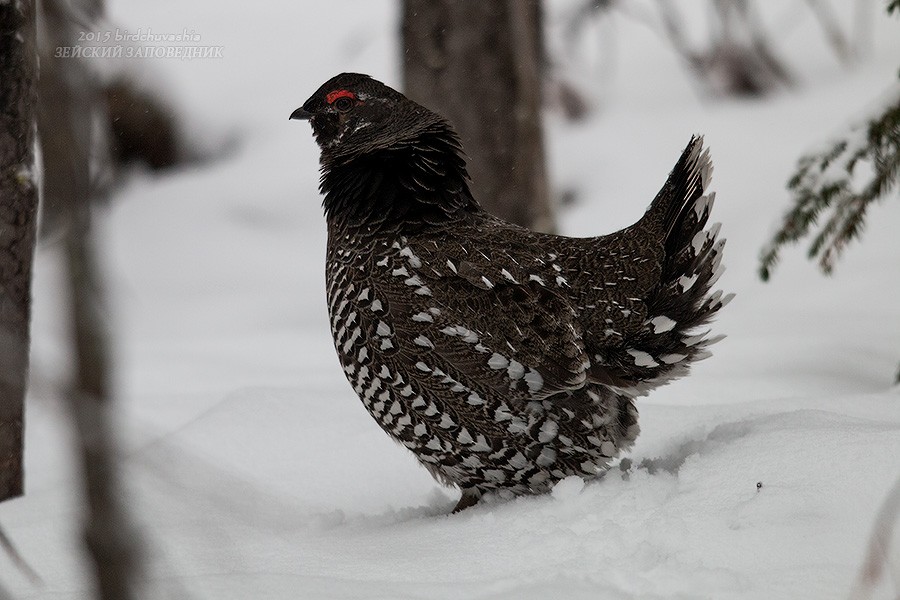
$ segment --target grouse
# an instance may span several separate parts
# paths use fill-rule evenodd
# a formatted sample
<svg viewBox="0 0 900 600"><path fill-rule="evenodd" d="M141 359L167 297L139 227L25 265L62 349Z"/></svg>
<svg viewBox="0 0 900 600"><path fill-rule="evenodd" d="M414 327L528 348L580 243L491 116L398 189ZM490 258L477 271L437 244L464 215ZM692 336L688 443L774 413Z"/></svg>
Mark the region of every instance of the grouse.
<svg viewBox="0 0 900 600"><path fill-rule="evenodd" d="M539 233L503 221L487 213L472 196L459 139L445 119L369 76L344 72L325 83L289 118L309 120L321 154L321 190L328 232L326 274L327 301L334 343L346 377L378 425L413 454L439 482L460 487L462 495L453 512L472 506L488 493L503 497L546 492L565 477L598 478L612 459L632 445L639 431L635 398L686 373L690 364L710 355L707 347L718 339L702 328L732 296L709 292L719 275L724 240L717 240L719 225L706 226L715 195L705 193L713 167L699 137L692 138L665 183L641 219L625 229L601 237L575 238Z"/></svg>

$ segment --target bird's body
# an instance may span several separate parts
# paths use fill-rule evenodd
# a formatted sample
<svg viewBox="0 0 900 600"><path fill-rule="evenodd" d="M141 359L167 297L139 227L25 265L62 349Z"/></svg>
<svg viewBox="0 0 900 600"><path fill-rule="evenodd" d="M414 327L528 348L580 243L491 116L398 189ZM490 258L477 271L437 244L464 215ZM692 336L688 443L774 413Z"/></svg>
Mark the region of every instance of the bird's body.
<svg viewBox="0 0 900 600"><path fill-rule="evenodd" d="M484 493L516 494L545 492L565 476L595 477L603 473L611 459L632 445L639 431L634 398L686 372L690 363L704 357L713 339L698 331L728 299L708 292L719 272L722 243L716 241L717 228L705 229L713 197L703 195L711 167L698 139L693 139L645 216L629 228L598 238L573 238L536 233L492 217L471 197L457 139L444 120L368 77L344 73L324 85L298 112L311 120L322 152L324 206L328 223L327 298L334 341L344 373L372 416L389 435L408 448L438 480L458 486L464 492L457 509L474 504Z"/></svg>

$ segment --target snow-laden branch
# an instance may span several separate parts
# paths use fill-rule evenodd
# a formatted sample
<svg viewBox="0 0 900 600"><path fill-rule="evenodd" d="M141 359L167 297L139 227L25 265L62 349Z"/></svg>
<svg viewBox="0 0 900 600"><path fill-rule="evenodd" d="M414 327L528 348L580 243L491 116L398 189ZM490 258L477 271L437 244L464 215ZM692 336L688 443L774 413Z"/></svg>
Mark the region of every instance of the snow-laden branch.
<svg viewBox="0 0 900 600"><path fill-rule="evenodd" d="M868 110L840 135L800 158L797 168L787 185L793 196L793 207L785 214L781 226L763 250L761 256L760 275L764 281L769 278L783 246L797 242L821 222L819 230L814 234L808 253L810 258L817 258L822 272L829 274L849 241L858 238L862 230L867 209L870 204L887 196L900 180L900 82L897 82Z"/></svg>

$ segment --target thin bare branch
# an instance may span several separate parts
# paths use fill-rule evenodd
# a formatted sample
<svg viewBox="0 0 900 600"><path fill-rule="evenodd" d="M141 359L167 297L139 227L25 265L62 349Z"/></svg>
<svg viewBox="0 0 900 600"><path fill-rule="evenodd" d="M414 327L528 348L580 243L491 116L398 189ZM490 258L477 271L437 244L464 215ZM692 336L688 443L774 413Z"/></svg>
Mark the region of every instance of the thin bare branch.
<svg viewBox="0 0 900 600"><path fill-rule="evenodd" d="M826 40L833 50L840 61L845 64L852 62L855 59L852 47L841 27L838 19L831 4L828 0L807 0L807 4L814 15L823 31Z"/></svg>
<svg viewBox="0 0 900 600"><path fill-rule="evenodd" d="M35 585L43 585L43 581L39 574L36 572L18 550L15 545L2 526L0 526L0 545L10 558L14 565Z"/></svg>
<svg viewBox="0 0 900 600"><path fill-rule="evenodd" d="M69 59L65 65L53 64L52 68L65 69L68 75L62 82L66 93L55 99L54 110L63 117L51 131L69 143L69 169L64 172L48 170L48 181L65 201L67 228L64 247L72 341L74 348L74 381L67 397L75 432L75 441L80 463L86 510L84 517L84 537L97 588L97 597L102 600L128 600L138 597L141 549L140 535L128 512L120 476L114 423L111 414L110 355L101 272L96 256L90 223L91 203L109 191L92 173L92 161L99 160L97 150L106 146L93 124L103 109L100 81L89 68L85 60ZM103 11L102 0L82 0L75 6L62 0L45 0L44 5L48 28L55 44L65 46L75 44L76 25L95 21Z"/></svg>
<svg viewBox="0 0 900 600"><path fill-rule="evenodd" d="M885 500L876 517L872 533L869 540L866 556L862 564L851 594L851 600L865 600L872 597L872 593L884 577L886 572L891 579L894 591L900 598L900 584L897 573L890 569L889 556L891 550L890 546L894 531L900 518L900 479L898 479Z"/></svg>

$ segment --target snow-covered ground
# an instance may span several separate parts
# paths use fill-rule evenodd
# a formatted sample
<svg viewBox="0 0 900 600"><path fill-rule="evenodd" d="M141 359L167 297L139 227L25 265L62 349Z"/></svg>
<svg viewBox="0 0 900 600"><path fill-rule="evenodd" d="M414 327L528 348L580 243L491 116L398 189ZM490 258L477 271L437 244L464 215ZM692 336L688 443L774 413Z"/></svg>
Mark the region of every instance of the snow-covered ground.
<svg viewBox="0 0 900 600"><path fill-rule="evenodd" d="M397 4L390 0L319 3L109 0L112 19L121 27L165 33L194 29L204 44L224 46L222 60L143 60L145 84L161 87L184 109L188 128L203 144L234 148L218 161L158 177L137 173L120 192L102 222L104 257L109 268L110 316L115 325L124 472L147 539L148 577L162 597L218 598L403 599L849 598L879 510L900 475L900 389L890 386L900 360L900 201L873 207L863 241L851 246L832 279L823 278L798 250L788 252L770 284L756 277L757 254L789 200L783 186L800 152L836 130L888 86L900 65L900 22L878 14L871 56L851 71L838 65L799 2L779 3L794 24L778 41L804 80L798 89L762 101L700 99L673 56L653 33L636 21L617 19L615 77L602 83L604 103L591 120L571 125L550 114L547 124L554 186L578 191L578 203L560 212L562 230L571 235L603 234L635 221L660 185L692 132L704 133L715 159L716 219L723 222L728 269L719 286L738 293L714 327L729 336L691 375L640 401L642 434L630 457L632 467L585 486L567 479L552 494L445 515L456 500L378 429L343 378L333 353L323 299L324 228L317 191L317 152L307 125L286 119L325 79L340 71L362 71L398 85ZM33 387L27 414L27 495L0 505L0 523L44 581L35 586L0 552L0 586L17 599L90 597L80 552L77 489L68 426L59 393L65 355L56 248L42 246L37 267ZM894 572L871 598L896 598L900 577L900 533L886 553Z"/></svg>

